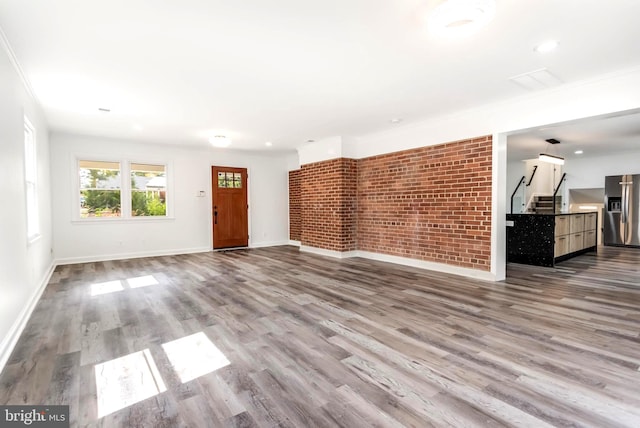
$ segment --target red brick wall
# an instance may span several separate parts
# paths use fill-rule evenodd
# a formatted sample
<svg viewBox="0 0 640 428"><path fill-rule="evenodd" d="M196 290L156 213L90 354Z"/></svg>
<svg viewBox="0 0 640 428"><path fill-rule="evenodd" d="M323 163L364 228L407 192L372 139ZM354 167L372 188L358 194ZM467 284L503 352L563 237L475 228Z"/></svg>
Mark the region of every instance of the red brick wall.
<svg viewBox="0 0 640 428"><path fill-rule="evenodd" d="M358 191L357 248L361 250L490 271L492 159L492 136L483 137L366 158L358 161Z"/></svg>
<svg viewBox="0 0 640 428"><path fill-rule="evenodd" d="M326 161L303 165L301 169L301 241L302 245L337 251L351 251L356 249L357 193L357 160L341 158Z"/></svg>
<svg viewBox="0 0 640 428"><path fill-rule="evenodd" d="M300 240L302 245L337 251L361 250L490 271L492 146L491 136L477 138L382 155L358 160L344 158L303 165L300 171L290 171L290 221L291 239ZM296 203L296 185L301 189Z"/></svg>
<svg viewBox="0 0 640 428"><path fill-rule="evenodd" d="M292 171L289 171L289 220L290 224L289 233L289 239L293 240L300 241L301 237L301 170L296 170Z"/></svg>

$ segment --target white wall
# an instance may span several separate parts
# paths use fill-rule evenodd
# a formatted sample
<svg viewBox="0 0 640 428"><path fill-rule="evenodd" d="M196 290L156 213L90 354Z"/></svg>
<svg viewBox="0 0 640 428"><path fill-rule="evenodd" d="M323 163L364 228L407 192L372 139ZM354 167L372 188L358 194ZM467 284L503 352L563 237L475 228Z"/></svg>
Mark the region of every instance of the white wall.
<svg viewBox="0 0 640 428"><path fill-rule="evenodd" d="M339 136L333 136L311 143L307 143L298 148L299 164L303 165L343 157L350 157L343 153L343 138Z"/></svg>
<svg viewBox="0 0 640 428"><path fill-rule="evenodd" d="M51 156L53 203L54 245L57 262L62 263L205 251L211 250L211 165L248 168L249 226L251 247L284 244L288 242L288 157L281 154L260 154L222 149L186 147L148 144L75 135L53 134L51 138ZM144 219L83 221L75 217L77 207L75 198L76 162L77 157L94 160L113 159L168 163L168 196L169 206L168 219ZM196 196L200 190L205 191L206 197Z"/></svg>
<svg viewBox="0 0 640 428"><path fill-rule="evenodd" d="M601 156L593 157L586 157L567 160L564 166L564 170L567 174L567 188L604 188L604 181L606 176L611 175L634 174L640 174L640 135L638 138L638 151L633 153L624 152Z"/></svg>
<svg viewBox="0 0 640 428"><path fill-rule="evenodd" d="M297 152L292 152L286 156L288 168L289 171L300 169L301 164L300 163L299 156Z"/></svg>
<svg viewBox="0 0 640 428"><path fill-rule="evenodd" d="M51 251L52 239L48 132L42 112L26 88L12 59L12 55L0 33L0 190L3 198L3 207L0 211L0 371L4 365L35 304L46 284L53 268ZM24 173L24 118L26 114L36 131L39 193L38 197L41 237L28 245L26 226L26 207Z"/></svg>
<svg viewBox="0 0 640 428"><path fill-rule="evenodd" d="M506 180L507 186L507 193L510 198L513 191L521 179L523 175L526 175L526 164L524 160L517 160L508 162L507 167L507 176Z"/></svg>

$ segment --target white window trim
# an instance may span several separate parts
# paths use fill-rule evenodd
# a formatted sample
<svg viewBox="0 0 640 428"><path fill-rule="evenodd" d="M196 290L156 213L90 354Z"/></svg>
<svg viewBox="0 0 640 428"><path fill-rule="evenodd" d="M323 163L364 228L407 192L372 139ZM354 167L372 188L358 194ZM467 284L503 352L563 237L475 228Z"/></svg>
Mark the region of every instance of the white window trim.
<svg viewBox="0 0 640 428"><path fill-rule="evenodd" d="M76 154L74 158L72 175L73 183L71 187L74 193L72 200L72 213L71 222L75 224L110 223L153 222L172 221L176 219L173 216L173 181L172 166L171 162L150 158L129 158L123 159L110 156L96 155L80 155ZM78 173L80 166L80 161L118 162L120 166L120 183L121 209L119 217L94 217L84 218L80 217L80 181ZM165 167L165 172L167 185L166 190L166 216L132 216L131 197L132 190L130 181L131 171L131 164L142 164L161 165Z"/></svg>
<svg viewBox="0 0 640 428"><path fill-rule="evenodd" d="M26 216L26 227L27 245L30 245L37 241L41 238L40 216L39 209L39 190L38 179L37 142L36 129L26 115L24 115L24 135L28 131L31 135L31 142L23 141L24 163L25 210ZM29 200L30 194L34 198L34 205L30 208ZM33 222L36 230L31 230L29 225ZM30 177L28 171L32 170L33 176ZM28 150L27 144L31 144L33 146ZM31 152L31 159L28 159L28 152ZM35 222L30 218L35 215ZM32 187L33 194L31 194L30 188Z"/></svg>

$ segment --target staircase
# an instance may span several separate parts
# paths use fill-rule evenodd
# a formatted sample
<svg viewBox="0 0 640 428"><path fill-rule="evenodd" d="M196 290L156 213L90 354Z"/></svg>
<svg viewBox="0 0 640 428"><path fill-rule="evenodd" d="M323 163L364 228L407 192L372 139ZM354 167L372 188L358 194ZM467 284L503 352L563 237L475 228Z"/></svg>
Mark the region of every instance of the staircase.
<svg viewBox="0 0 640 428"><path fill-rule="evenodd" d="M536 195L533 199L527 210L528 213L543 214L550 214L554 213L554 199L552 195ZM556 208L555 212L560 212L562 204L561 203L561 196L556 196L555 205L556 203Z"/></svg>

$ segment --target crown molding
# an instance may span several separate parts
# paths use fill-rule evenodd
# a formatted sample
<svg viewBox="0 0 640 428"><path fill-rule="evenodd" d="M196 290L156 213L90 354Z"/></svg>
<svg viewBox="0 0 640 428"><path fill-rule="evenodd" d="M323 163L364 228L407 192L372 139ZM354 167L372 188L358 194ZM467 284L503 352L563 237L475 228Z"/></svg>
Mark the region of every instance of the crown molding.
<svg viewBox="0 0 640 428"><path fill-rule="evenodd" d="M0 44L2 46L20 79L26 91L31 98L39 105L41 105L36 97L31 84L23 70L11 46L3 29L0 26Z"/></svg>

